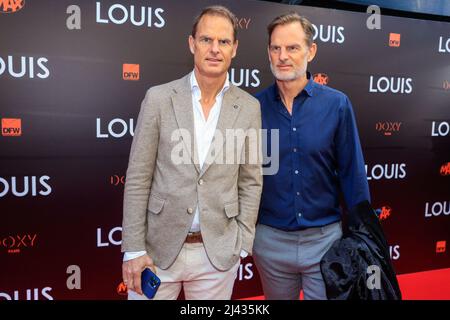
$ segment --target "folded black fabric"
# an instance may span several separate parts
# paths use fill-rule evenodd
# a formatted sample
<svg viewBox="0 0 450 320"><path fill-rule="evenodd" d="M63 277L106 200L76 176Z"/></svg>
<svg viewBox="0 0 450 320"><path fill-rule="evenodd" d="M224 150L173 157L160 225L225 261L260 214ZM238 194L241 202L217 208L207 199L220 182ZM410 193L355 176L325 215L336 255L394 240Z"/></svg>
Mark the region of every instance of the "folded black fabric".
<svg viewBox="0 0 450 320"><path fill-rule="evenodd" d="M342 239L336 241L321 260L321 271L325 282L328 299L345 300L349 299L370 300L401 300L401 293L393 266L390 258L389 247L380 223L376 214L368 201L363 201L349 211L347 225L344 230L344 235ZM380 276L378 282L367 285L372 280L375 273Z"/></svg>

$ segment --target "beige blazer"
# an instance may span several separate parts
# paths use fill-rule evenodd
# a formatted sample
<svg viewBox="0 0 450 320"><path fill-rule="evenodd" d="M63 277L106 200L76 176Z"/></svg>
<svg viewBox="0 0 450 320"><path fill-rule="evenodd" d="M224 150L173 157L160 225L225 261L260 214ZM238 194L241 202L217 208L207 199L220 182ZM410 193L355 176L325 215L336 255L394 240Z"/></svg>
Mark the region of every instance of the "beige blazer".
<svg viewBox="0 0 450 320"><path fill-rule="evenodd" d="M159 268L166 269L174 262L182 247L193 221L196 206L199 206L200 226L206 251L211 262L218 270L228 270L239 261L241 248L251 254L262 188L261 143L259 134L256 149L250 134L261 129L261 116L259 102L246 92L233 85L225 92L217 126L217 130L222 133L223 143L219 139L214 141L215 152L211 152L213 161L206 162L199 170L197 150L195 143L194 121L190 83L188 75L180 79L149 89L142 103L131 148L125 184L122 233L122 252L146 250ZM244 137L240 145L227 129L241 129L233 132L244 132ZM254 161L256 152L258 161ZM180 164L180 155L184 160ZM233 156L236 160L230 161Z"/></svg>

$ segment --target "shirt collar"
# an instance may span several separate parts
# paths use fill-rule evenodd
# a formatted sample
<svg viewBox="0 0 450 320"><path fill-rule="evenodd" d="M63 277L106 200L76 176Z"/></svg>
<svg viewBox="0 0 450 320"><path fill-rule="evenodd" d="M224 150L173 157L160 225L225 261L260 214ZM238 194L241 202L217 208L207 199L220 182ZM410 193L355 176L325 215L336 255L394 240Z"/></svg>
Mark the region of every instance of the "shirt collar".
<svg viewBox="0 0 450 320"><path fill-rule="evenodd" d="M196 78L195 73L193 70L191 73L190 79L191 91L193 94L197 93L197 94L201 95L201 91ZM220 91L219 90L218 96L222 95L230 88L229 75L227 71L227 74L226 79L224 85Z"/></svg>
<svg viewBox="0 0 450 320"><path fill-rule="evenodd" d="M296 97L300 96L304 91L308 96L312 97L313 95L315 83L309 71L307 71L306 74L308 81L305 87L304 88ZM277 87L276 82L273 86L273 92L272 90L273 98L274 100L278 100L282 99L280 98L278 86Z"/></svg>

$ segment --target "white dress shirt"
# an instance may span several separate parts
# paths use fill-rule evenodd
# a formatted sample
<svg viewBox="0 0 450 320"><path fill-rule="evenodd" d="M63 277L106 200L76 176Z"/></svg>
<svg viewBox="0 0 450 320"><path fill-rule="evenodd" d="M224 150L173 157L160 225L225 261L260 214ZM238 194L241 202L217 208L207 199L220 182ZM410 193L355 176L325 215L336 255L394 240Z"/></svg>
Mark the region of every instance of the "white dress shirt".
<svg viewBox="0 0 450 320"><path fill-rule="evenodd" d="M201 91L195 76L194 70L191 74L190 79L191 90L194 121L194 128L200 169L202 168L206 159L217 125L222 105L223 96L230 86L229 80L227 75L226 80L223 87L216 96L214 105L211 108L207 119L205 119L201 103ZM197 205L194 218L189 232L196 232L200 231L199 210L198 205ZM138 251L136 252L125 252L123 261L130 260L146 254L146 251ZM248 254L246 251L242 250L240 255L244 259Z"/></svg>

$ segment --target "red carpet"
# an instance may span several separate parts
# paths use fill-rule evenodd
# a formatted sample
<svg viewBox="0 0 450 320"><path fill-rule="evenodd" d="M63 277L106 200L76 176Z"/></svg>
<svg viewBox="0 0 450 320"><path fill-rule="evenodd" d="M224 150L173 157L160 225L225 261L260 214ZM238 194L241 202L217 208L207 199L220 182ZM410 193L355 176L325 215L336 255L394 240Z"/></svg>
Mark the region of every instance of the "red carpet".
<svg viewBox="0 0 450 320"><path fill-rule="evenodd" d="M447 268L407 274L403 274L398 276L399 285L402 292L402 296L404 300L450 300L450 268ZM241 299L243 300L264 300L264 295ZM303 293L299 296L302 300Z"/></svg>
<svg viewBox="0 0 450 320"><path fill-rule="evenodd" d="M445 269L440 269L415 273L399 275L397 276L402 293L403 299L408 300L450 300L450 268Z"/></svg>

